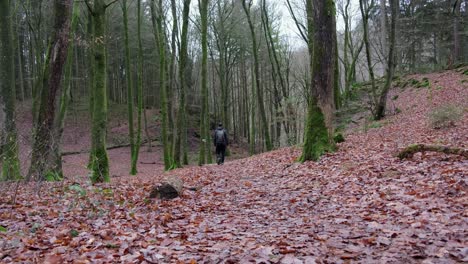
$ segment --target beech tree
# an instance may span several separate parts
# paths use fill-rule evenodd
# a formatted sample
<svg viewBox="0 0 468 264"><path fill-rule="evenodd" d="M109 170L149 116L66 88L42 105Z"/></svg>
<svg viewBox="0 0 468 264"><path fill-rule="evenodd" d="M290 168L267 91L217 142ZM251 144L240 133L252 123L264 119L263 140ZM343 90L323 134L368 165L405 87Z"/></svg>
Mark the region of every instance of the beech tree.
<svg viewBox="0 0 468 264"><path fill-rule="evenodd" d="M14 81L15 77L14 70L14 66L12 30L12 16L9 0L0 0L0 81L0 155L2 166L0 180L16 180L21 179L20 169L20 165L18 157L18 150L17 135L15 119L15 90Z"/></svg>
<svg viewBox="0 0 468 264"><path fill-rule="evenodd" d="M200 0L198 1L201 24L200 28L201 32L201 47L202 51L201 66L201 96L202 100L201 105L200 128L201 142L200 146L199 159L198 164L201 165L207 163L212 163L212 158L210 149L211 143L211 137L209 131L209 116L208 93L208 71L207 67L208 57L208 12L209 0Z"/></svg>
<svg viewBox="0 0 468 264"><path fill-rule="evenodd" d="M177 118L177 132L175 144L174 155L173 159L174 161L173 167L176 168L181 167L181 152L182 142L185 137L186 139L186 100L185 96L189 80L188 79L190 72L187 66L187 61L188 53L187 55L188 43L188 26L189 20L190 6L191 0L184 0L183 5L182 30L181 41L181 45L179 54L180 58L179 63L179 75L180 93L179 108Z"/></svg>
<svg viewBox="0 0 468 264"><path fill-rule="evenodd" d="M266 116L263 97L263 93L261 84L260 79L259 61L258 52L257 38L253 21L252 22L251 11L252 1L250 0L246 4L246 0L242 0L242 6L246 15L249 26L250 31L252 40L252 50L254 61L254 69L256 92L257 102L261 118L262 128L264 135L266 150L268 151L272 150L273 146L271 141L268 123Z"/></svg>
<svg viewBox="0 0 468 264"><path fill-rule="evenodd" d="M75 34L77 30L79 15L79 11L80 1L73 1L73 7L70 34L70 40L67 54L66 63L64 71L64 78L57 111L54 122L54 140L52 143L52 157L54 165L52 166L50 175L56 177L63 178L62 158L61 149L62 138L65 124L65 119L69 107L71 96L72 71L75 53L74 48Z"/></svg>
<svg viewBox="0 0 468 264"><path fill-rule="evenodd" d="M395 65L394 59L395 55L395 41L396 29L397 17L399 5L399 0L390 0L391 16L391 24L389 41L388 50L389 52L387 62L386 79L385 84L381 92L380 92L378 104L377 104L374 117L377 120L381 119L385 116L387 97L388 93L390 89L393 78Z"/></svg>
<svg viewBox="0 0 468 264"><path fill-rule="evenodd" d="M42 78L42 85L43 89L41 93L40 100L38 117L34 126L34 141L30 168L27 176L27 180L35 179L38 180L43 180L50 171L53 164L51 142L54 129L54 123L56 111L55 107L57 95L60 91L63 73L68 51L70 25L72 5L72 0L54 0L55 20L54 31L48 51ZM52 175L53 180L59 180L57 176Z"/></svg>
<svg viewBox="0 0 468 264"><path fill-rule="evenodd" d="M94 69L93 74L93 89L90 95L92 103L91 108L92 124L90 161L91 177L91 183L110 182L109 171L109 160L106 147L106 134L108 110L107 85L106 37L105 23L106 19L106 9L116 1L107 3L103 0L94 0L92 7L89 0L86 0L86 3L92 16L93 33L92 46L94 59L93 64Z"/></svg>
<svg viewBox="0 0 468 264"><path fill-rule="evenodd" d="M336 33L335 8L333 0L308 0L306 5L307 15L307 22L308 44L310 59L310 66L312 79L311 90L311 94L305 128L304 145L302 155L299 161L316 160L324 153L334 149L332 120L334 108L334 99L333 94L335 86L336 48Z"/></svg>
<svg viewBox="0 0 468 264"><path fill-rule="evenodd" d="M159 79L160 89L161 111L161 116L162 124L161 135L163 146L163 155L165 170L169 170L173 164L170 150L170 146L168 138L168 113L167 94L166 71L166 40L164 30L164 17L163 4L162 0L151 0L150 4L152 21L154 34L159 57Z"/></svg>

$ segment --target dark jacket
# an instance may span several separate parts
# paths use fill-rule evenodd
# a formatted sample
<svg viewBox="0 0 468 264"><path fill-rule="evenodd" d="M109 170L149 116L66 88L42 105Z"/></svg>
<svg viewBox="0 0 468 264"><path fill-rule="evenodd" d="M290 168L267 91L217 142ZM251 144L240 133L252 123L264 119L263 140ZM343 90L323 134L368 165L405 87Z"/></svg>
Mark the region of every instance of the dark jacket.
<svg viewBox="0 0 468 264"><path fill-rule="evenodd" d="M228 135L225 129L221 127L218 127L215 131L213 137L213 142L215 146L219 144L227 146L229 143L228 139Z"/></svg>

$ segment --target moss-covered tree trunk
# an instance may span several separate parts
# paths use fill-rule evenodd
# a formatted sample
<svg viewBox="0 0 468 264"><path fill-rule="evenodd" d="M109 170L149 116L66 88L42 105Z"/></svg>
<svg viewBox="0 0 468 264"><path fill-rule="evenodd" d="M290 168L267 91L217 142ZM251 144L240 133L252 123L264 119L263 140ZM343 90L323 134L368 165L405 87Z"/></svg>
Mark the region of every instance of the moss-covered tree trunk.
<svg viewBox="0 0 468 264"><path fill-rule="evenodd" d="M134 120L134 104L132 80L132 74L130 56L129 42L128 31L128 19L127 4L127 0L122 0L121 4L122 6L123 21L124 31L125 63L125 72L127 88L127 106L128 122L129 130L130 154L130 163L131 167L130 171L130 175L136 175L137 171L136 162L134 162L135 158L135 143Z"/></svg>
<svg viewBox="0 0 468 264"><path fill-rule="evenodd" d="M70 34L70 41L67 55L66 62L63 85L62 86L59 104L58 112L56 115L54 123L55 124L54 133L54 137L55 139L52 146L53 150L52 158L55 165L51 168L51 174L60 177L58 178L63 178L61 146L62 137L65 123L65 119L68 109L69 104L71 97L71 84L72 70L74 51L74 34L76 30L78 23L80 7L80 2L74 0L73 6L71 27Z"/></svg>
<svg viewBox="0 0 468 264"><path fill-rule="evenodd" d="M464 60L463 52L464 50L462 43L463 43L463 39L462 34L459 33L463 31L463 25L461 17L461 6L462 0L456 0L454 6L453 11L454 15L453 24L453 59L454 63L458 63ZM467 7L465 4L465 14L466 12Z"/></svg>
<svg viewBox="0 0 468 264"><path fill-rule="evenodd" d="M105 16L107 6L103 0L95 0L92 12L93 16L93 59L94 71L93 92L92 127L92 139L90 167L91 171L91 183L110 182L109 171L109 161L106 148L106 139L107 119L108 109L107 86L107 70L106 53Z"/></svg>
<svg viewBox="0 0 468 264"><path fill-rule="evenodd" d="M137 20L138 54L138 73L136 94L137 102L137 131L136 140L134 148L134 155L132 159L132 172L137 173L137 164L139 156L140 149L141 143L142 125L143 111L143 48L141 32L142 22L142 0L137 0ZM148 143L151 147L151 140L148 136Z"/></svg>
<svg viewBox="0 0 468 264"><path fill-rule="evenodd" d="M333 0L308 0L306 5L307 11L308 33L308 46L310 57L310 68L312 72L311 96L308 106L308 113L306 121L303 152L300 161L317 160L325 153L332 150L334 146L332 134L333 133L332 120L334 105L333 93L335 85L336 49L335 43L336 39L335 8Z"/></svg>
<svg viewBox="0 0 468 264"><path fill-rule="evenodd" d="M379 100L377 105L374 117L375 120L380 120L385 116L387 97L390 88L394 73L395 65L394 60L395 62L395 44L396 26L399 4L399 0L390 0L391 16L390 35L388 49L387 70L386 81L383 89L380 94Z"/></svg>
<svg viewBox="0 0 468 264"><path fill-rule="evenodd" d="M31 163L27 179L43 180L52 170L53 165L52 152L52 140L58 140L52 138L54 130L54 123L56 111L56 98L60 91L63 73L68 52L70 25L72 5L72 0L56 0L54 3L55 18L54 31L50 44L42 79L42 83L43 91L41 92L38 117L34 126L34 139L32 153ZM58 177L52 177L48 180L58 180Z"/></svg>
<svg viewBox="0 0 468 264"><path fill-rule="evenodd" d="M183 8L182 27L181 44L179 54L180 58L179 63L179 78L180 82L179 107L177 118L177 132L175 144L174 155L173 159L174 161L173 167L178 168L182 166L181 158L182 144L184 138L184 133L186 134L185 124L186 104L185 95L188 84L187 75L186 71L188 71L187 62L188 34L188 24L189 20L190 4L191 0L184 0Z"/></svg>
<svg viewBox="0 0 468 264"><path fill-rule="evenodd" d="M199 9L201 20L201 42L202 52L201 75L201 93L202 101L200 123L200 131L201 139L199 156L199 160L198 164L201 165L207 163L211 155L210 148L211 144L211 139L209 133L208 95L207 80L208 77L207 72L208 50L208 43L207 39L208 31L208 10L209 0L199 0Z"/></svg>
<svg viewBox="0 0 468 264"><path fill-rule="evenodd" d="M0 181L9 180L16 180L21 179L20 166L18 155L17 133L15 121L15 93L14 54L14 49L12 35L12 15L9 0L0 0L0 87L0 161L2 165L2 169L0 173Z"/></svg>
<svg viewBox="0 0 468 264"><path fill-rule="evenodd" d="M90 120L93 120L94 106L94 51L93 53L94 45L94 41L93 16L92 12L88 12L86 29L87 31L87 40L89 45L86 51L87 59L87 75L88 83L87 81L88 91L88 98L89 116ZM88 168L91 168L91 163L93 155L92 149L89 154L88 163Z"/></svg>
<svg viewBox="0 0 468 264"><path fill-rule="evenodd" d="M242 5L246 15L250 30L252 41L252 48L254 59L254 63L255 83L257 95L257 101L259 109L264 137L266 149L268 151L272 150L273 146L271 141L268 123L266 116L266 113L264 105L263 96L263 91L261 86L260 77L258 50L257 40L256 37L255 28L250 14L251 0L248 4L249 6L247 7L245 0L242 0Z"/></svg>
<svg viewBox="0 0 468 264"><path fill-rule="evenodd" d="M156 4L156 0L151 0L150 6L151 8L151 14L153 25L153 29L156 41L156 45L158 50L159 60L159 80L160 86L161 108L162 131L161 136L163 147L163 155L165 170L170 169L172 164L172 158L170 154L170 145L168 141L167 131L168 129L168 112L167 95L166 72L166 43L164 33L164 19L163 4L162 0L158 0Z"/></svg>
<svg viewBox="0 0 468 264"><path fill-rule="evenodd" d="M250 124L249 143L249 153L250 155L254 155L256 151L256 133L257 135L256 128L256 99L255 101L256 95L256 87L255 82L252 82L251 87L251 97L250 104L251 102L250 113ZM254 79L254 72L252 68L251 74L251 78Z"/></svg>

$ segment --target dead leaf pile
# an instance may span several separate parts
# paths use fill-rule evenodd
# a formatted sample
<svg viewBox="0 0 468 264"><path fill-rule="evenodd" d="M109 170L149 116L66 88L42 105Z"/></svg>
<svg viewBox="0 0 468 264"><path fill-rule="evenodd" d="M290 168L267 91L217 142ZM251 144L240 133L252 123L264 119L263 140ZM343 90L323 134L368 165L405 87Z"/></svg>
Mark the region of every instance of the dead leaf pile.
<svg viewBox="0 0 468 264"><path fill-rule="evenodd" d="M186 186L200 186L200 188L185 190L183 196L170 201L148 200L151 187L166 175L146 173L135 176L113 178L111 184L89 185L85 181L20 185L16 191L16 183L3 185L0 200L0 262L53 263L321 263L445 263L468 262L468 217L466 209L468 205L468 161L461 157L435 153L416 154L412 159L400 161L393 155L400 149L412 143L441 144L466 148L468 140L468 118L466 114L454 127L440 130L431 129L427 123L427 114L433 107L449 102L467 108L468 90L456 71L426 75L433 82L437 82L442 89L411 89L393 92L400 94L395 104L402 112L383 121L380 128L350 132L337 152L325 155L319 162L296 163L301 149L285 148L245 159L228 162L221 166L190 167L170 172L183 178Z"/></svg>

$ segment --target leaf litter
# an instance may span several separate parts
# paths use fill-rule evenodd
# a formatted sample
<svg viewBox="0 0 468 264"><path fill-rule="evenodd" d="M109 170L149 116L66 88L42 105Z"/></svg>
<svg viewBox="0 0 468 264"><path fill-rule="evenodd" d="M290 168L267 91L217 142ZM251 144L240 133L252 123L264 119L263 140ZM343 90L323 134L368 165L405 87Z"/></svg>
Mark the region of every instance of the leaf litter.
<svg viewBox="0 0 468 264"><path fill-rule="evenodd" d="M325 155L319 162L295 163L301 151L297 148L284 148L244 159L227 162L222 166L210 165L180 169L168 173L180 176L185 182L185 186L197 186L186 190L181 197L168 201L153 200L148 198L151 188L166 176L159 167L147 168L136 177L128 176L114 177L111 184L88 185L85 177L70 177L62 183L22 184L3 184L0 200L0 262L49 263L353 263L452 263L468 262L467 184L468 162L463 157L434 153L417 154L411 159L401 161L394 156L397 151L412 143L441 144L466 148L468 140L468 118L466 114L454 127L438 130L431 129L427 123L427 114L433 107L450 102L468 108L468 90L465 83L460 86L460 75L454 72L424 75L431 80L437 80L442 89L435 90L421 89L393 90L400 95L394 104L403 111L386 119L382 127L366 130L349 131L345 143L340 143L338 152Z"/></svg>

